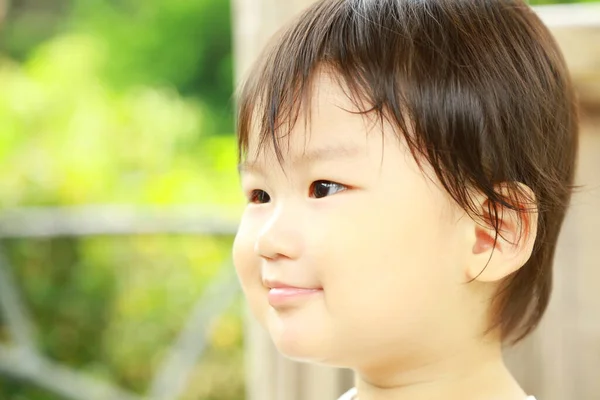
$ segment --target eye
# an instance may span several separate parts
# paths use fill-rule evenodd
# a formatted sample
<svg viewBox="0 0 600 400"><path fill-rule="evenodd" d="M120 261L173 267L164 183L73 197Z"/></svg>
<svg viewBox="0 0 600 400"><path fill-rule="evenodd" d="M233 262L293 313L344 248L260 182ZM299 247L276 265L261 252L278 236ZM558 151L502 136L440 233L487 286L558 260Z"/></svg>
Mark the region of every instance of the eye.
<svg viewBox="0 0 600 400"><path fill-rule="evenodd" d="M341 184L329 181L319 180L321 181L315 181L311 186L309 196L317 198L322 198L328 196L344 191L348 189L347 187Z"/></svg>
<svg viewBox="0 0 600 400"><path fill-rule="evenodd" d="M270 202L270 197L268 193L262 190L256 189L250 193L249 200L250 203L259 204L264 204Z"/></svg>

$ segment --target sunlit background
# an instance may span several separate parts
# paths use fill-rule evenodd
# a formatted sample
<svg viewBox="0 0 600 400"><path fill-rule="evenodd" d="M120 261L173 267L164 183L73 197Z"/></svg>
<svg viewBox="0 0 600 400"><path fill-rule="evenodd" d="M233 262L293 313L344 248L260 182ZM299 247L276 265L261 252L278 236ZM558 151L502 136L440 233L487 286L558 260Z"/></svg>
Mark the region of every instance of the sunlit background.
<svg viewBox="0 0 600 400"><path fill-rule="evenodd" d="M234 67L232 22L245 18L235 14L228 0L0 0L1 20L0 42L0 400L124 399L133 400L148 396L157 399L238 400L246 398L243 309L230 260L230 248L243 201L238 188L233 110ZM558 2L530 1L534 4Z"/></svg>

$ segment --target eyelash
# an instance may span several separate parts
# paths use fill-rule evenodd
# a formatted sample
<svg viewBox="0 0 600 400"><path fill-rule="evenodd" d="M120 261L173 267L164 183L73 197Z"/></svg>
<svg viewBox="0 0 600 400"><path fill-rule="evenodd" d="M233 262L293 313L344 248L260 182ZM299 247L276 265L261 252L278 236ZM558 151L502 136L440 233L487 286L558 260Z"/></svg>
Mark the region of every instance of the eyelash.
<svg viewBox="0 0 600 400"><path fill-rule="evenodd" d="M323 188L327 191L333 187L341 188L341 189L332 194L326 194L320 197L314 197L317 198L322 198L330 196L337 193L342 192L348 189L348 186L338 183L330 181L324 180L319 180L312 183L309 189L309 195L312 197L316 195L317 189L316 191L317 185L322 185L321 188ZM271 199L269 194L263 190L255 189L250 192L249 202L255 204L264 204L269 203Z"/></svg>

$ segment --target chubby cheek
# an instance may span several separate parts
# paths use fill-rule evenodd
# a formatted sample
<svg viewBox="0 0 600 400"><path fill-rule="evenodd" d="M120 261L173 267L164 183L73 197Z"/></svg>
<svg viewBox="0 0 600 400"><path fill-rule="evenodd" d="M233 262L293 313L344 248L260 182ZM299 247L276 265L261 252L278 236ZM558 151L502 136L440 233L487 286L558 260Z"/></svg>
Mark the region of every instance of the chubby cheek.
<svg viewBox="0 0 600 400"><path fill-rule="evenodd" d="M434 315L437 301L451 279L451 270L447 264L453 258L448 252L449 243L448 234L439 217L439 205L432 200L415 201L398 195L370 203L370 211L355 215L350 222L342 224L335 235L337 239L329 248L330 261L324 278L330 312L339 317L343 330L361 335L365 340L397 342L399 335L414 335L414 329L419 329Z"/></svg>
<svg viewBox="0 0 600 400"><path fill-rule="evenodd" d="M266 299L265 289L262 285L260 275L260 260L254 250L255 240L255 236L250 226L242 221L239 229L234 241L232 251L233 262L243 291L252 312L257 319L262 323L268 306Z"/></svg>

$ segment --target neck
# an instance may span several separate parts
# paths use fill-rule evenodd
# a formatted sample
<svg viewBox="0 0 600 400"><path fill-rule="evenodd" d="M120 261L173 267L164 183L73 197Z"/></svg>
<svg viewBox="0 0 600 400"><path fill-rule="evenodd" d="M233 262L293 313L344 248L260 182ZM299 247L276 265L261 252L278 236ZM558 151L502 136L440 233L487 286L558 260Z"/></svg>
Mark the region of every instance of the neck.
<svg viewBox="0 0 600 400"><path fill-rule="evenodd" d="M360 400L524 400L526 396L503 362L501 347L499 343L495 345L482 345L469 349L464 347L456 351L449 352L444 356L412 368L404 368L397 363L394 368L389 365L366 369L357 371L357 386Z"/></svg>

